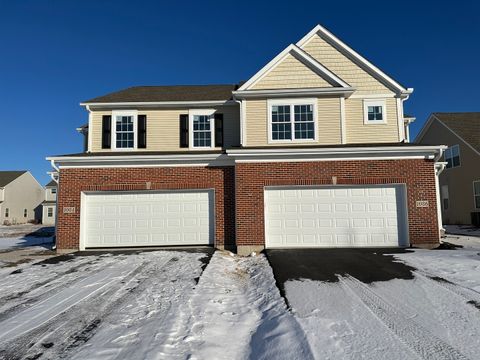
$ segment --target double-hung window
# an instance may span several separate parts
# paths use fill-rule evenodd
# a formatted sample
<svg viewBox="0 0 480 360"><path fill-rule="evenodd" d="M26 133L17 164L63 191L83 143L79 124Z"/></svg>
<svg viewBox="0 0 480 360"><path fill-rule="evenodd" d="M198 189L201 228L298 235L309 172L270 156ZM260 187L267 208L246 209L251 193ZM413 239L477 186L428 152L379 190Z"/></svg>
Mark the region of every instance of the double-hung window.
<svg viewBox="0 0 480 360"><path fill-rule="evenodd" d="M269 105L270 131L269 138L271 142L309 141L316 141L316 108L314 99L300 99L296 100L270 100Z"/></svg>
<svg viewBox="0 0 480 360"><path fill-rule="evenodd" d="M47 217L53 217L53 209L52 207L48 207L47 210Z"/></svg>
<svg viewBox="0 0 480 360"><path fill-rule="evenodd" d="M215 127L214 120L214 114L215 110L211 109L200 110L189 110L189 127L191 130L189 136L190 136L189 143L191 149L209 149L214 148L215 141L214 136L214 131Z"/></svg>
<svg viewBox="0 0 480 360"><path fill-rule="evenodd" d="M56 194L57 193L57 189L55 188L51 188L51 194Z"/></svg>
<svg viewBox="0 0 480 360"><path fill-rule="evenodd" d="M473 188L474 196L474 201L475 209L476 209L480 210L480 180L476 180L478 181L474 181L473 184L474 190Z"/></svg>
<svg viewBox="0 0 480 360"><path fill-rule="evenodd" d="M120 150L125 149L134 149L136 146L136 137L135 135L136 131L137 115L136 111L118 111L112 112L112 125L113 129L112 136L112 143L115 148Z"/></svg>
<svg viewBox="0 0 480 360"><path fill-rule="evenodd" d="M385 100L364 100L364 124L385 124L387 121Z"/></svg>
<svg viewBox="0 0 480 360"><path fill-rule="evenodd" d="M452 168L460 166L460 154L459 145L454 145L445 150L445 160L447 163L446 168Z"/></svg>

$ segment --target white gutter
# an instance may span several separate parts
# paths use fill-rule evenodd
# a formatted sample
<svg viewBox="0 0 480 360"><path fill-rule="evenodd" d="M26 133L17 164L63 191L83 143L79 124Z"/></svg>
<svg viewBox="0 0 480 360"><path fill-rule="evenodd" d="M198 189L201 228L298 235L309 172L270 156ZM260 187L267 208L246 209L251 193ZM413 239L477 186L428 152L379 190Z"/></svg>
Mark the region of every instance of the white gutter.
<svg viewBox="0 0 480 360"><path fill-rule="evenodd" d="M279 97L287 97L285 96L294 97L305 96L328 95L338 95L343 94L347 96L352 94L356 89L352 87L339 87L337 88L313 88L291 89L267 90L241 90L233 91L232 94L237 98L250 98L267 96L272 98Z"/></svg>
<svg viewBox="0 0 480 360"><path fill-rule="evenodd" d="M244 121L245 123L244 115L245 117L244 111L244 107L243 109L244 104L242 100L237 100L234 95L234 97L233 98L235 102L239 104L240 116L240 142L242 146L246 146L245 140Z"/></svg>
<svg viewBox="0 0 480 360"><path fill-rule="evenodd" d="M126 107L139 106L152 107L156 106L160 107L187 106L209 106L232 105L236 105L235 101L231 100L217 100L213 101L174 101L152 102L113 102L93 103L85 102L80 104L81 106L98 107Z"/></svg>
<svg viewBox="0 0 480 360"><path fill-rule="evenodd" d="M439 177L445 168L447 164L446 162L436 162L435 167L435 183L436 191L437 213L437 218L439 230L440 232L445 231L444 227L443 226L443 222L441 206L441 198L439 181Z"/></svg>

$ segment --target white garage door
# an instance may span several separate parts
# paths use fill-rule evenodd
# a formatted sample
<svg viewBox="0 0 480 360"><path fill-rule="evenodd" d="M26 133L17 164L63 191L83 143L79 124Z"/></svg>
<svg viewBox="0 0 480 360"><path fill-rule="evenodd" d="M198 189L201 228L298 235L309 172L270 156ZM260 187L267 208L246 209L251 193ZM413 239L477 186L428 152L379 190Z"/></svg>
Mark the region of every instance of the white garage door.
<svg viewBox="0 0 480 360"><path fill-rule="evenodd" d="M408 245L406 226L405 194L403 185L383 185L381 186L342 186L308 187L266 188L265 193L265 215L266 247L272 248L279 247L355 247L404 246Z"/></svg>
<svg viewBox="0 0 480 360"><path fill-rule="evenodd" d="M86 194L82 206L82 230L83 248L144 246L187 245L204 245L213 244L214 231L213 208L213 190L203 190L201 191L177 191L126 193L110 192Z"/></svg>

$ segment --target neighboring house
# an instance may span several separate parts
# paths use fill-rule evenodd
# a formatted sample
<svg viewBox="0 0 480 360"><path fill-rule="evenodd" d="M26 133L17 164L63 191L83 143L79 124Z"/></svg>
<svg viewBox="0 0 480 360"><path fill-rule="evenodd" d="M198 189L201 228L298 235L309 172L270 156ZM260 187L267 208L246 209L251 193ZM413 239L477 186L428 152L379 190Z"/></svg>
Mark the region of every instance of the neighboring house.
<svg viewBox="0 0 480 360"><path fill-rule="evenodd" d="M0 225L22 224L31 221L41 221L41 204L44 197L43 188L31 174L29 171L0 171Z"/></svg>
<svg viewBox="0 0 480 360"><path fill-rule="evenodd" d="M133 87L83 102L88 112L88 150L83 153L48 157L54 169L59 172L59 188L57 230L57 246L60 252L89 248L173 245L212 245L218 248L236 248L241 255L268 247L308 247L435 246L440 241L437 214L436 163L442 152L443 146L428 146L408 143L403 105L413 91L399 84L321 26L317 26L296 44L291 44L247 81L239 85L148 86Z"/></svg>
<svg viewBox="0 0 480 360"><path fill-rule="evenodd" d="M55 225L56 217L56 211L57 189L57 183L52 179L45 187L45 200L42 204L43 208L42 217L42 223L45 225Z"/></svg>
<svg viewBox="0 0 480 360"><path fill-rule="evenodd" d="M439 178L443 224L475 224L480 227L480 112L465 112L463 113L433 113L430 117L417 137L416 141L423 144L444 144L449 146L444 154L443 161L447 163Z"/></svg>

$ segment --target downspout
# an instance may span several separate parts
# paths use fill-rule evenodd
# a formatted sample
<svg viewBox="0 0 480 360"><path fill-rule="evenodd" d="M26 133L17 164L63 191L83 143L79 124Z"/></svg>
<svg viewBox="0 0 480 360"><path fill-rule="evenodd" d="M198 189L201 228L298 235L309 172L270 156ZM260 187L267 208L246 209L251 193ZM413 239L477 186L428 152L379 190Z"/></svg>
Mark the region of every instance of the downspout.
<svg viewBox="0 0 480 360"><path fill-rule="evenodd" d="M443 226L442 212L441 207L441 201L440 192L439 177L445 168L447 163L445 162L439 162L438 160L442 157L443 153L443 149L442 147L439 151L438 155L434 158L435 164L435 186L436 192L437 214L437 218L439 230L440 234L444 232L445 230Z"/></svg>
<svg viewBox="0 0 480 360"><path fill-rule="evenodd" d="M60 170L53 159L51 159L50 162L53 169L55 169L56 173L58 174L56 178L53 172L50 175L53 181L57 182L56 204L55 209L56 209L55 214L55 239L54 243L52 247L52 251L57 249L56 244L57 235L58 215L59 210L58 203L58 197L59 193L58 189L59 185L59 181L58 181L60 174Z"/></svg>
<svg viewBox="0 0 480 360"><path fill-rule="evenodd" d="M240 112L240 143L241 147L244 147L244 119L243 104L242 100L239 100L234 97L236 96L233 96L233 100L239 104Z"/></svg>

